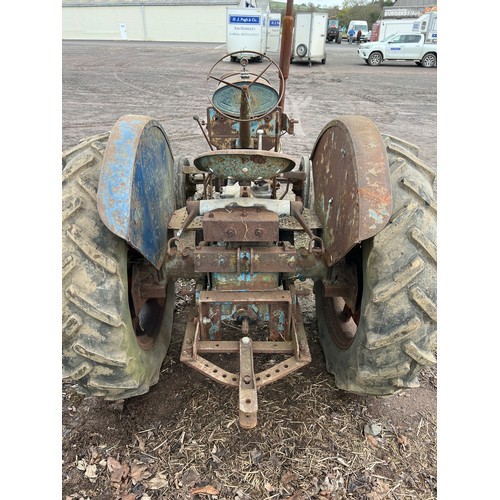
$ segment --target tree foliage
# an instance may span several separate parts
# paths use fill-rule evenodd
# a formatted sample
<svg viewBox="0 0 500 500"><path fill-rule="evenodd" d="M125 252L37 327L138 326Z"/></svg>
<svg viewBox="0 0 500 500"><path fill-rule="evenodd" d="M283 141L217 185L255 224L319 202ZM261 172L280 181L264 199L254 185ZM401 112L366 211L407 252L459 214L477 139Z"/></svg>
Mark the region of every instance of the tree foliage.
<svg viewBox="0 0 500 500"><path fill-rule="evenodd" d="M334 17L339 19L339 25L346 28L351 20L366 20L369 27L380 18L382 11L385 6L392 6L395 0L374 0L370 1L366 0L343 0L341 8L337 7L328 8L319 0L315 2L299 3L294 2L294 12L312 12L319 11L328 13L329 17ZM272 12L280 12L284 15L286 4L271 1L270 5Z"/></svg>

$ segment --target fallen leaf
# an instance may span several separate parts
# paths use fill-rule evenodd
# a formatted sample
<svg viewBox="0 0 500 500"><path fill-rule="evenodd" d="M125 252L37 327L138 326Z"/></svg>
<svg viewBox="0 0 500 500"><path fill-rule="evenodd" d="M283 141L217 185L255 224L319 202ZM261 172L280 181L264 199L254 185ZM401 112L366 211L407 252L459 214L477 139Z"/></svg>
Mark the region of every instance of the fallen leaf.
<svg viewBox="0 0 500 500"><path fill-rule="evenodd" d="M85 471L87 467L87 463L85 459L82 459L77 462L77 469L83 471Z"/></svg>
<svg viewBox="0 0 500 500"><path fill-rule="evenodd" d="M274 486L270 483L269 482L265 482L264 484L264 488L270 493L274 491L276 491L275 490Z"/></svg>
<svg viewBox="0 0 500 500"><path fill-rule="evenodd" d="M378 447L378 443L377 439L373 436L369 434L367 434L366 437L367 440L370 445L374 448Z"/></svg>
<svg viewBox="0 0 500 500"><path fill-rule="evenodd" d="M291 482L296 480L297 478L296 474L295 474L291 472L285 472L282 476L281 478L281 482L285 485Z"/></svg>
<svg viewBox="0 0 500 500"><path fill-rule="evenodd" d="M85 476L93 483L95 483L97 479L97 466L94 464L90 465L88 465L85 471Z"/></svg>
<svg viewBox="0 0 500 500"><path fill-rule="evenodd" d="M142 481L144 479L151 477L151 473L147 470L147 465L145 464L133 464L131 467L130 476L134 485L138 482Z"/></svg>
<svg viewBox="0 0 500 500"><path fill-rule="evenodd" d="M109 456L107 462L108 471L111 473L110 478L111 482L119 483L128 475L129 469L126 464L123 465L115 459Z"/></svg>
<svg viewBox="0 0 500 500"><path fill-rule="evenodd" d="M120 463L115 459L111 457L108 457L107 462L108 471L112 473L114 471L121 468L122 467Z"/></svg>
<svg viewBox="0 0 500 500"><path fill-rule="evenodd" d="M146 482L148 488L153 490L160 489L168 485L168 481L166 480L166 476L160 473L159 473L150 480Z"/></svg>
<svg viewBox="0 0 500 500"><path fill-rule="evenodd" d="M258 450L254 448L250 453L251 463L254 465L258 464L262 456L262 453Z"/></svg>
<svg viewBox="0 0 500 500"><path fill-rule="evenodd" d="M99 455L98 451L94 448L92 448L91 451L91 459L90 463L93 464L97 462L99 457Z"/></svg>
<svg viewBox="0 0 500 500"><path fill-rule="evenodd" d="M187 471L182 477L181 481L183 486L190 486L194 485L194 483L198 482L200 478L200 476L198 472L194 466L191 466Z"/></svg>
<svg viewBox="0 0 500 500"><path fill-rule="evenodd" d="M398 443L402 445L404 447L408 446L408 438L404 435L402 435L397 437Z"/></svg>
<svg viewBox="0 0 500 500"><path fill-rule="evenodd" d="M189 493L193 496L198 494L213 495L217 495L220 493L219 492L214 486L210 485L194 488Z"/></svg>
<svg viewBox="0 0 500 500"><path fill-rule="evenodd" d="M145 451L145 443L143 439L137 434L135 434L135 438L137 439L139 449L142 451Z"/></svg>
<svg viewBox="0 0 500 500"><path fill-rule="evenodd" d="M122 496L121 495L121 500L136 500L136 494L134 493L128 493ZM143 496L142 498L144 498Z"/></svg>

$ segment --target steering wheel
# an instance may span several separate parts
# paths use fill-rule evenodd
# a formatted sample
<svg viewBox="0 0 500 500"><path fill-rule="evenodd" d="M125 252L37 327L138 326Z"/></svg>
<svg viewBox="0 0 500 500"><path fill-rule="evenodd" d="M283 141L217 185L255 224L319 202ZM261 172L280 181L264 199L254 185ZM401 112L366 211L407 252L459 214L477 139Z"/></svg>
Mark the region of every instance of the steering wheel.
<svg viewBox="0 0 500 500"><path fill-rule="evenodd" d="M271 68L277 75L280 82L284 81L283 73L277 64L266 55L252 51L238 51L226 55L219 59L212 67L207 75L206 86L207 95L211 104L219 114L232 120L247 122L262 118L276 109L283 96L284 86L280 85L282 91L278 93L263 76ZM238 56L252 55L261 58L263 62L268 62L267 66L258 74L251 73L247 71L248 60L246 56L240 58L241 71L235 71L225 74L219 78L214 75L223 61L230 56L232 60ZM212 93L209 88L209 84L213 81L219 82L217 89ZM241 112L242 104L248 111L247 117L242 119ZM246 107L242 100L247 99Z"/></svg>

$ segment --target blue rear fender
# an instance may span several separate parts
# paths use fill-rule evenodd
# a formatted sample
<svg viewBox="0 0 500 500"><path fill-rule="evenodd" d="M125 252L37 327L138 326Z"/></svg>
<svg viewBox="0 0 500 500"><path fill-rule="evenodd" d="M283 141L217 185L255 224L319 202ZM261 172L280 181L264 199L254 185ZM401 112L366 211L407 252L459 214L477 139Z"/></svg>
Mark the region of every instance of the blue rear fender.
<svg viewBox="0 0 500 500"><path fill-rule="evenodd" d="M116 122L110 133L101 169L97 197L97 205L99 214L106 227L143 255L149 262L159 269L165 257L168 237L167 226L175 208L174 181L175 183L174 160L166 133L158 122L149 117L140 115L125 115Z"/></svg>

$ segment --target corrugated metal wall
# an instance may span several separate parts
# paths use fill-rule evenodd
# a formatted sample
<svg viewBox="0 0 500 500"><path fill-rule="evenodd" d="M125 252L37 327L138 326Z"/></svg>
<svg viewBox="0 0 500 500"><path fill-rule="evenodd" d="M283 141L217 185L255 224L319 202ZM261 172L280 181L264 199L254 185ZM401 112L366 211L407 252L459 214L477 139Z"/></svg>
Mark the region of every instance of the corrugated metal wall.
<svg viewBox="0 0 500 500"><path fill-rule="evenodd" d="M120 25L125 25L127 39L138 41L163 41L212 42L226 43L226 6L222 5L196 6L152 6L148 5L120 6L62 6L62 38L68 40L74 39L87 40L119 40L123 38Z"/></svg>

